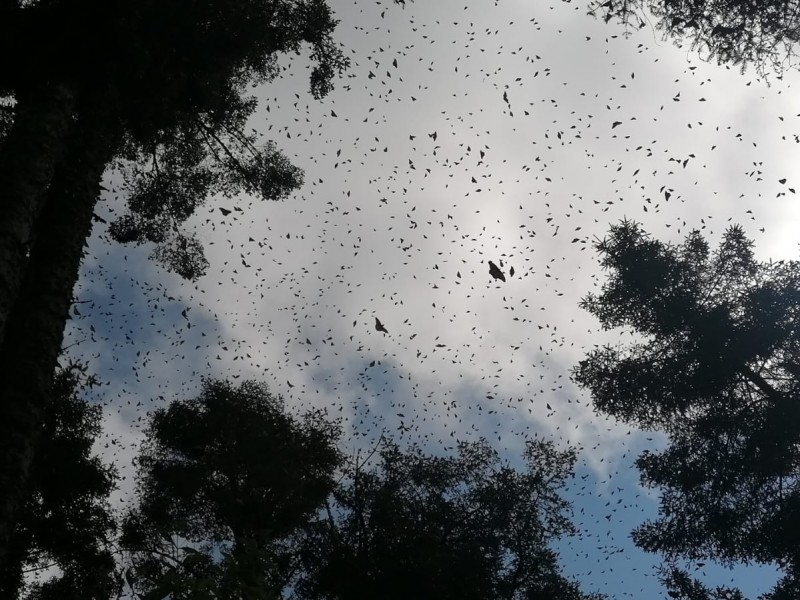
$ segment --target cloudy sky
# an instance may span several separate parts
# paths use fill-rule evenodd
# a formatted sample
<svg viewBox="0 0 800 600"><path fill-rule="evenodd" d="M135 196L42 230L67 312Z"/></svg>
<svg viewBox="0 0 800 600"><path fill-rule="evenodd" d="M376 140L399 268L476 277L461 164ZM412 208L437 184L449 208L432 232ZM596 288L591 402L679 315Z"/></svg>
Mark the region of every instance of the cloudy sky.
<svg viewBox="0 0 800 600"><path fill-rule="evenodd" d="M336 33L353 63L329 97L318 103L309 95L307 57L284 57L282 78L254 91L261 101L252 124L305 171L305 186L284 203L260 203L248 198L210 200L192 220L212 267L196 284L180 280L146 259L151 249L108 244L101 224L92 238L77 296L82 301L67 333L71 355L84 359L106 384L97 393L106 404L111 455L123 471L122 499L131 486L130 462L147 411L172 399L196 396L203 377L263 380L297 409L320 405L348 422L350 449L366 448L384 429L398 440L423 443L433 452L446 452L455 439L488 438L510 461L518 460L526 437L536 435L581 449L576 479L569 489L581 535L559 545L565 571L591 589L620 598L662 597L653 569L658 560L633 548L627 533L657 510L657 493L641 489L632 462L642 449L657 447L659 436L633 430L592 412L590 399L569 381L570 370L590 347L619 337L620 332L604 332L578 306L579 299L604 281L591 242L624 217L638 221L657 238L676 241L696 227L715 242L730 223L743 224L761 258L796 259L798 210L794 192L800 128L793 75L767 85L752 74L704 63L693 53L663 40L650 26L625 38L620 27L587 17L585 0L440 0L396 6L388 1L330 0L341 23ZM697 573L710 583L735 583L751 593L766 589L775 578L769 569L717 569L707 565ZM100 212L108 218L123 208L110 194ZM494 282L487 261L502 265L508 281ZM377 316L389 334L373 328Z"/></svg>

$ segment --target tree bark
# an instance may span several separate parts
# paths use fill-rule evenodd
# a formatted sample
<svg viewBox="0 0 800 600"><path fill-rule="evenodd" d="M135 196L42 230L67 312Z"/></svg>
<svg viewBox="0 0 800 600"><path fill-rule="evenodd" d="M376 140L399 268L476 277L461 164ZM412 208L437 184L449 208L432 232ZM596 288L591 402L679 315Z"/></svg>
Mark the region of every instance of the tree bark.
<svg viewBox="0 0 800 600"><path fill-rule="evenodd" d="M98 118L80 121L70 137L67 153L56 171L43 202L44 208L36 225L37 238L27 262L25 276L6 324L5 338L0 348L0 570L7 568L8 550L16 525L18 512L26 497L29 471L43 423L44 410L48 401L72 296L73 288L78 278L84 245L91 232L95 204L99 195L102 177L107 164L114 156L120 137L116 128Z"/></svg>
<svg viewBox="0 0 800 600"><path fill-rule="evenodd" d="M13 126L0 146L0 344L3 340L7 319L18 293L26 261L26 256L35 222L41 211L46 191L62 153L67 135L73 124L75 97L66 86L55 86L54 88L36 93L18 95Z"/></svg>

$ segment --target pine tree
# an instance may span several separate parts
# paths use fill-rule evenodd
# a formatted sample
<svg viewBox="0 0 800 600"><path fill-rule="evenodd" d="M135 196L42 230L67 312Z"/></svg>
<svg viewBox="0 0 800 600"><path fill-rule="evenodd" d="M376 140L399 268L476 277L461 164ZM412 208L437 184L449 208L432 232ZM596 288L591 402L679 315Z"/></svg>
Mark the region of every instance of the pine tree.
<svg viewBox="0 0 800 600"><path fill-rule="evenodd" d="M632 344L596 348L575 368L574 379L590 391L596 408L623 421L668 435L669 446L661 452L645 451L636 462L644 485L662 490L660 517L637 528L633 541L645 550L662 553L666 559L715 560L730 564L739 561L777 564L786 575L768 598L792 597L792 590L800 589L798 573L800 566L800 402L800 262L760 262L755 259L751 243L739 226L730 227L714 252L699 232L692 232L680 246L654 240L633 222L622 222L596 246L608 278L599 294L586 296L582 304L606 329L623 327L637 335ZM686 579L673 569L666 579L676 586ZM674 597L697 598L689 593Z"/></svg>

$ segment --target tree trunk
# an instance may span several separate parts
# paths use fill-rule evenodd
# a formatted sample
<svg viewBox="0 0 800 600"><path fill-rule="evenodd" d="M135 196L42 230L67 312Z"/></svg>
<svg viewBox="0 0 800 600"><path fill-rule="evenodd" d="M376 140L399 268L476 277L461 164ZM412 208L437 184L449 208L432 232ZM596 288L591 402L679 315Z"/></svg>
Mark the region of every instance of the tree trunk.
<svg viewBox="0 0 800 600"><path fill-rule="evenodd" d="M7 320L5 337L0 348L0 496L0 569L5 569L9 544L17 523L17 513L26 497L29 471L43 423L43 413L48 401L72 296L83 255L83 247L91 231L95 204L100 192L100 185L106 165L113 157L120 138L115 129L96 119L79 122L69 140L68 152L56 171L43 203L45 207L36 225L37 238L27 262L25 275L16 301Z"/></svg>
<svg viewBox="0 0 800 600"><path fill-rule="evenodd" d="M36 94L22 94L18 96L12 128L0 146L0 344L3 340L7 319L18 293L33 228L44 202L45 192L51 180L73 122L75 97L66 86L56 86Z"/></svg>
<svg viewBox="0 0 800 600"><path fill-rule="evenodd" d="M235 596L243 600L263 600L271 590L269 588L270 584L268 574L264 570L263 560L266 549L255 540L250 539L234 534L234 542L232 553L234 561L232 567L233 575L232 579L235 583L235 589L224 589L226 593L234 592ZM273 598L280 598L279 591L272 590Z"/></svg>

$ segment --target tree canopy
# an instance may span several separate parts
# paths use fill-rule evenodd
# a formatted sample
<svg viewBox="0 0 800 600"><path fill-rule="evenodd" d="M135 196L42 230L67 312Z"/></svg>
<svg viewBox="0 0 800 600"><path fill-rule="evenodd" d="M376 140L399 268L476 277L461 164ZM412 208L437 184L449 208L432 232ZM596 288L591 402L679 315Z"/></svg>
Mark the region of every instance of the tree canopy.
<svg viewBox="0 0 800 600"><path fill-rule="evenodd" d="M769 597L780 598L798 585L800 484L800 404L800 262L757 262L751 242L737 225L728 228L714 252L699 232L692 232L680 246L653 240L634 222L621 222L596 247L608 277L599 294L589 294L581 304L607 328L623 327L635 334L637 342L594 349L574 370L574 379L590 391L596 408L628 423L667 434L670 446L662 452L645 451L636 462L644 485L662 489L660 517L639 527L634 533L635 544L668 558L711 559L730 564L739 561L777 564L787 575Z"/></svg>
<svg viewBox="0 0 800 600"><path fill-rule="evenodd" d="M486 441L458 444L456 453L437 457L414 447L405 449L383 436L369 455L348 459L336 445L340 428L317 411L295 418L264 385L249 381L235 387L226 381L206 380L197 399L176 401L152 414L139 456L136 504L124 519L121 543L126 559L120 568L129 591L142 598L223 598L248 600L290 597L298 600L400 598L435 598L600 600L601 596L581 593L578 584L561 575L551 542L576 531L569 519L569 504L559 492L572 473L575 450L558 451L553 443L535 439L526 443L523 471L510 467Z"/></svg>
<svg viewBox="0 0 800 600"><path fill-rule="evenodd" d="M109 497L116 484L116 469L106 463L92 451L101 431L102 411L100 405L91 405L81 396L98 382L87 374L85 365L72 364L65 368L59 368L55 378L52 401L47 406L41 445L31 468L30 488L12 542L12 560L0 578L0 595L5 598L17 598L22 593L30 600L66 598L108 599L115 586L114 572L115 562L110 545L116 530L116 520L109 503ZM60 573L35 584L25 584L23 572L41 571L52 566L58 567Z"/></svg>
<svg viewBox="0 0 800 600"><path fill-rule="evenodd" d="M303 546L303 572L296 587L298 600L433 599L546 599L575 600L601 597L582 593L577 584L560 575L556 553L548 546L554 539L576 532L567 515L569 504L558 493L573 469L574 451L557 451L552 443L530 439L524 454L525 470L519 472L504 462L485 440L472 443L459 443L456 455L438 456L423 453L419 448L403 450L389 440L380 447L378 464L370 467L369 460L354 461L344 469L344 478L318 520L310 525Z"/></svg>
<svg viewBox="0 0 800 600"><path fill-rule="evenodd" d="M688 39L691 47L707 59L739 66L743 71L752 65L761 76L776 71L780 76L786 68L797 66L797 44L800 39L800 14L795 0L593 0L590 5L592 14L600 15L607 21L613 20L621 22L626 28L643 28L649 23L651 14L656 20L655 27L678 44Z"/></svg>
<svg viewBox="0 0 800 600"><path fill-rule="evenodd" d="M138 461L138 505L125 519L122 544L131 558L129 577L137 593L172 594L173 598L219 597L248 599L276 597L288 575L279 544L292 535L318 509L334 486L333 474L341 459L335 443L339 435L338 427L313 411L300 420L289 415L280 398L270 394L266 386L248 380L236 388L226 381L206 380L198 398L174 402L152 414Z"/></svg>

